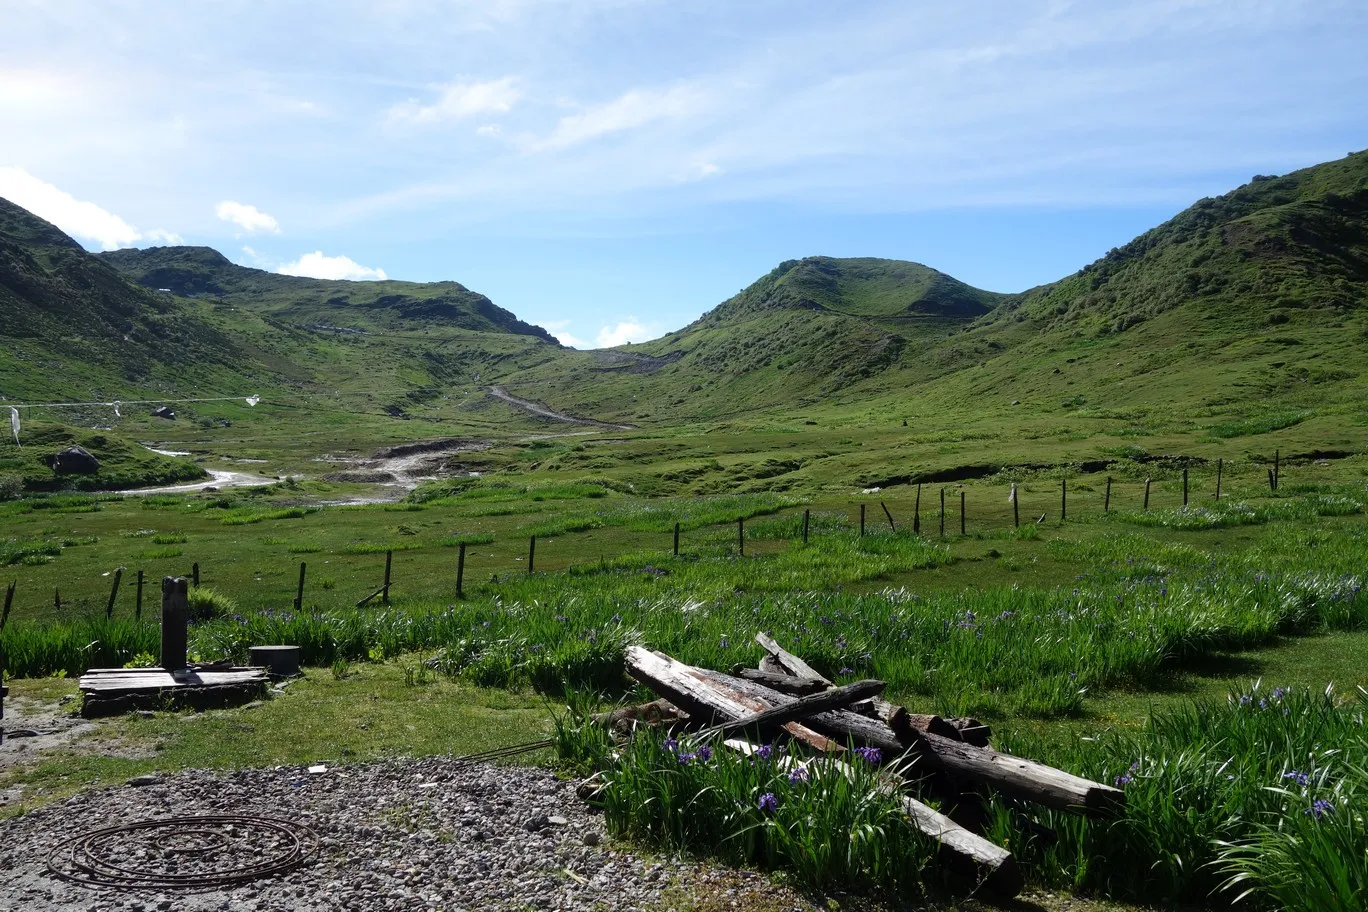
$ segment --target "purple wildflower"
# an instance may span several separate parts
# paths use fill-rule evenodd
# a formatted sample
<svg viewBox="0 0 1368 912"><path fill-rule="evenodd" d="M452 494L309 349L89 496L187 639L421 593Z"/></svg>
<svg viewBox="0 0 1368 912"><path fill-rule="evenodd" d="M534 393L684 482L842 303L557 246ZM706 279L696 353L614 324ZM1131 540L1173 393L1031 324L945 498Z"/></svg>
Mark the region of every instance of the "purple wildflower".
<svg viewBox="0 0 1368 912"><path fill-rule="evenodd" d="M677 752L679 745L678 740L672 737L666 739L663 743L665 749L672 752Z"/></svg>
<svg viewBox="0 0 1368 912"><path fill-rule="evenodd" d="M1310 780L1310 776L1306 773L1295 770L1283 774L1282 778L1286 780L1290 779L1295 781L1299 785L1303 787L1309 785Z"/></svg>
<svg viewBox="0 0 1368 912"><path fill-rule="evenodd" d="M1252 696L1245 694L1247 695L1242 695L1239 699L1239 704L1242 706L1249 706L1252 702Z"/></svg>
<svg viewBox="0 0 1368 912"><path fill-rule="evenodd" d="M696 754L692 753L678 753L677 758L680 765L688 765L692 760L696 758Z"/></svg>
<svg viewBox="0 0 1368 912"><path fill-rule="evenodd" d="M805 767L798 767L789 772L788 779L790 783L796 785L800 783L805 783L809 781L810 777L809 770Z"/></svg>
<svg viewBox="0 0 1368 912"><path fill-rule="evenodd" d="M764 744L759 747L756 754L761 760L767 760L771 757L773 750L772 744Z"/></svg>
<svg viewBox="0 0 1368 912"><path fill-rule="evenodd" d="M778 803L778 799L776 795L770 791L761 795L758 801L758 809L767 813L772 813L777 809Z"/></svg>
<svg viewBox="0 0 1368 912"><path fill-rule="evenodd" d="M707 745L703 745L696 754L697 758L705 762L710 760L712 757L713 751L711 747Z"/></svg>
<svg viewBox="0 0 1368 912"><path fill-rule="evenodd" d="M1312 816L1318 820L1324 817L1325 815L1333 812L1334 806L1332 802L1326 799L1319 799L1314 802L1312 806L1304 811L1304 814Z"/></svg>
<svg viewBox="0 0 1368 912"><path fill-rule="evenodd" d="M879 748L865 747L859 747L854 750L865 762L872 764L879 764L882 760L882 752Z"/></svg>
<svg viewBox="0 0 1368 912"><path fill-rule="evenodd" d="M850 675L854 674L854 670L847 666L841 668L838 672L838 676L843 676Z"/></svg>
<svg viewBox="0 0 1368 912"><path fill-rule="evenodd" d="M1288 693L1288 688L1278 687L1273 690L1272 694L1273 700L1282 700Z"/></svg>
<svg viewBox="0 0 1368 912"><path fill-rule="evenodd" d="M725 635L720 638L719 644L720 648L728 648L729 644L728 638Z"/></svg>

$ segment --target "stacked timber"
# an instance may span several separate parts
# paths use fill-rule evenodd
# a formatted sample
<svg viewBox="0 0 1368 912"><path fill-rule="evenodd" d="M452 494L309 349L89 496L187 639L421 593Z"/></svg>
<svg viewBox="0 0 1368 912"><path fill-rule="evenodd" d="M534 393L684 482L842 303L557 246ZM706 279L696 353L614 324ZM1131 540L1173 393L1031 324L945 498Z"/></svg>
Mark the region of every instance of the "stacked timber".
<svg viewBox="0 0 1368 912"><path fill-rule="evenodd" d="M985 790L1067 812L1105 819L1119 814L1125 805L1122 791L1030 760L990 749L990 729L973 719L952 719L914 713L883 698L884 682L864 681L838 686L762 632L755 637L767 652L758 669L735 667L728 673L695 667L638 646L627 651L627 671L660 698L641 707L626 707L595 719L624 733L635 725L667 725L689 729L701 738L715 736L727 747L744 753L758 749L759 740L785 736L829 757L829 763L843 764L842 754L851 746L878 748L885 759L909 761L888 765L882 787L898 794L908 823L940 844L940 857L947 866L971 877L976 884L1001 896L1015 896L1022 887L1022 878L1012 854L974 830L983 817L971 807ZM954 807L945 815L920 800L929 794Z"/></svg>

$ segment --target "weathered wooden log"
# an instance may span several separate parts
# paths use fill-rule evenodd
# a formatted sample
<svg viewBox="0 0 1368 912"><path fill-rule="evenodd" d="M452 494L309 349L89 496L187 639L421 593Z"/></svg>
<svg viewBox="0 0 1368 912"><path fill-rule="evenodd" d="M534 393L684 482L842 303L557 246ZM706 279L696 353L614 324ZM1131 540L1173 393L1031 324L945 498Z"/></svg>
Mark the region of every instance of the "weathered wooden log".
<svg viewBox="0 0 1368 912"><path fill-rule="evenodd" d="M823 676L801 659L784 649L770 636L762 632L756 634L755 639L770 655L778 664L790 674L797 677L813 679L821 682L828 686L832 686L833 682Z"/></svg>
<svg viewBox="0 0 1368 912"><path fill-rule="evenodd" d="M828 690L828 685L818 680L798 677L782 672L752 669L741 666L734 666L732 672L734 676L752 681L793 696L802 696Z"/></svg>
<svg viewBox="0 0 1368 912"><path fill-rule="evenodd" d="M840 709L852 703L881 694L885 686L883 681L865 680L797 698L781 695L786 699L748 717L722 723L705 730L705 734L717 733L730 734L752 728L773 728L790 721L803 721L822 712Z"/></svg>
<svg viewBox="0 0 1368 912"><path fill-rule="evenodd" d="M888 725L882 721L847 710L838 709L821 712L803 719L803 725L843 745L852 742L858 746L879 748L891 760L907 752L908 747ZM730 676L723 673L700 668L693 670L712 684L737 692L750 699L772 707L794 702L794 698L753 681Z"/></svg>
<svg viewBox="0 0 1368 912"><path fill-rule="evenodd" d="M744 695L731 688L707 680L694 668L662 654L650 651L638 646L631 646L626 651L627 669L633 677L695 718L706 721L734 721L768 708L771 704ZM793 738L822 751L840 751L841 745L796 722L787 722L780 727Z"/></svg>
<svg viewBox="0 0 1368 912"><path fill-rule="evenodd" d="M976 719L972 718L957 718L946 720L957 732L956 739L981 747L987 747L991 736L991 728L981 723ZM937 730L936 734L944 734Z"/></svg>
<svg viewBox="0 0 1368 912"><path fill-rule="evenodd" d="M951 869L974 880L976 884L997 895L1008 898L1016 896L1024 886L1023 879L1013 856L1009 851L962 827L946 816L901 791L901 782L891 776L882 781L881 787L886 793L897 795L910 825L939 843L941 860ZM753 755L758 749L757 745L743 739L732 738L722 742L729 748ZM823 760L849 776L854 775L848 763L832 758ZM781 766L792 768L796 763L791 756L777 759Z"/></svg>
<svg viewBox="0 0 1368 912"><path fill-rule="evenodd" d="M1100 818L1114 817L1124 806L1126 800L1121 790L1085 779L1037 762L946 738L930 733L918 733L916 750L920 758L930 767L964 779L989 785L1006 794L1057 809Z"/></svg>

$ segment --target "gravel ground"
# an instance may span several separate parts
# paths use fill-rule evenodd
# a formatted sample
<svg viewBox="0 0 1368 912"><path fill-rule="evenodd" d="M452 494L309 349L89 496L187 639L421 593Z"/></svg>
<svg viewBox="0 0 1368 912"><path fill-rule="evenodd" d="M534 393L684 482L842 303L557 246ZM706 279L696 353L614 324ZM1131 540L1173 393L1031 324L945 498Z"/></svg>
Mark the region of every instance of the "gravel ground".
<svg viewBox="0 0 1368 912"><path fill-rule="evenodd" d="M574 796L574 786L542 770L507 766L461 765L437 758L333 768L319 774L292 767L218 773L191 771L89 792L0 823L0 911L51 912L58 910L411 910L646 910L676 904L681 896L706 895L708 908L810 908L758 875L689 862L643 858L609 845L599 818ZM230 888L192 892L91 888L55 878L47 871L47 853L64 839L94 829L161 817L210 814L254 814L303 823L317 836L311 862L288 874ZM160 856L164 846L143 848L143 857Z"/></svg>

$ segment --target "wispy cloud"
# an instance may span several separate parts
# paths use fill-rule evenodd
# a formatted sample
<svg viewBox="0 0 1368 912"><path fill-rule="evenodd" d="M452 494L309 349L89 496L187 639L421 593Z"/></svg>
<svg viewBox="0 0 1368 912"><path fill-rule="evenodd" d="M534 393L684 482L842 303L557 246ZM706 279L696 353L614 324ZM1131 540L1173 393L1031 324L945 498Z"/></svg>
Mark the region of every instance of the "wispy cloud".
<svg viewBox="0 0 1368 912"><path fill-rule="evenodd" d="M327 256L321 250L304 254L294 261L279 266L276 271L280 274L334 280L384 280L388 277L383 269L364 266L344 255Z"/></svg>
<svg viewBox="0 0 1368 912"><path fill-rule="evenodd" d="M70 194L18 168L0 166L0 195L55 225L67 233L81 239L96 242L104 251L130 246L143 239L144 234L123 219L92 202L79 200Z"/></svg>
<svg viewBox="0 0 1368 912"><path fill-rule="evenodd" d="M458 82L436 87L436 98L427 105L412 97L393 106L387 111L387 118L391 123L427 125L466 119L477 115L508 112L522 95L511 76L496 80L483 82Z"/></svg>
<svg viewBox="0 0 1368 912"><path fill-rule="evenodd" d="M215 214L219 219L238 226L245 234L254 234L258 232L280 234L280 228L276 219L270 215L259 210L254 206L230 200L218 202L215 208Z"/></svg>
<svg viewBox="0 0 1368 912"><path fill-rule="evenodd" d="M677 86L665 90L633 89L608 102L590 107L579 113L562 117L554 129L546 138L535 143L535 148L550 149L562 149L588 142L601 137L638 128L656 121L683 119L699 111L705 100L703 94L694 86Z"/></svg>
<svg viewBox="0 0 1368 912"><path fill-rule="evenodd" d="M590 347L588 343L572 334L568 329L572 321L568 320L557 320L555 321L544 321L540 324L552 334L562 345L572 348L581 349Z"/></svg>
<svg viewBox="0 0 1368 912"><path fill-rule="evenodd" d="M656 337L659 333L641 322L635 316L631 316L614 324L602 326L596 337L597 347L604 348L614 347L626 344L644 342Z"/></svg>

